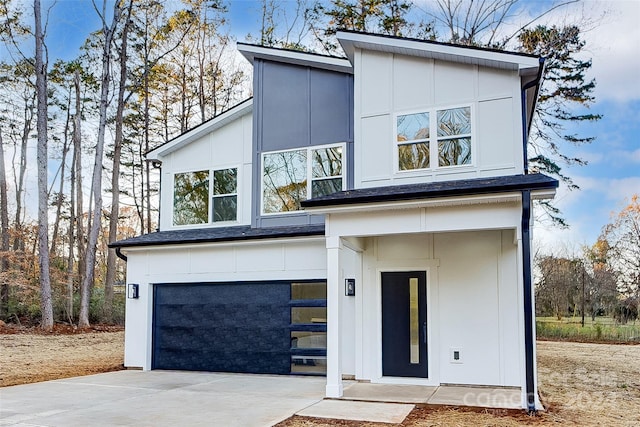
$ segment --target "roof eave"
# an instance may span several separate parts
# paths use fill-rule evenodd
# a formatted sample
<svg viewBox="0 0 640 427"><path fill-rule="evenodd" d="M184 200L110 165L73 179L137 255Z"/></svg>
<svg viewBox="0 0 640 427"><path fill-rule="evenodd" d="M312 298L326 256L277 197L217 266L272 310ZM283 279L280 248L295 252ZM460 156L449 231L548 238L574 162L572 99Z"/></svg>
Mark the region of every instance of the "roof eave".
<svg viewBox="0 0 640 427"><path fill-rule="evenodd" d="M353 68L350 61L345 58L336 57L291 50L274 48L242 43L237 42L237 50L253 65L255 58L271 61L295 65L322 69L349 74L353 74Z"/></svg>
<svg viewBox="0 0 640 427"><path fill-rule="evenodd" d="M195 140L223 126L236 120L252 111L253 99L250 98L200 125L195 127L152 150L145 154L146 159L152 161L161 161L161 158L173 152Z"/></svg>
<svg viewBox="0 0 640 427"><path fill-rule="evenodd" d="M513 70L522 75L536 74L539 66L538 57L514 52L503 52L490 49L485 49L441 43L361 33L338 31L336 35L349 60L353 62L356 49L361 49L402 54L431 59L491 67L501 69Z"/></svg>

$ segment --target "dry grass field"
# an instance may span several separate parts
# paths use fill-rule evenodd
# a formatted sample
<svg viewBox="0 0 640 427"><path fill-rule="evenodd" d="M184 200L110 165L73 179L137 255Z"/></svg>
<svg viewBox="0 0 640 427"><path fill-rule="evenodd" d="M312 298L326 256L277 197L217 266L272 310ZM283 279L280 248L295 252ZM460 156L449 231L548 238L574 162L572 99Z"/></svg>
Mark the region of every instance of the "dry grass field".
<svg viewBox="0 0 640 427"><path fill-rule="evenodd" d="M531 417L520 411L490 410L472 408L419 405L401 425L417 427L438 426L516 426L524 425L542 426L559 424L571 426L640 426L640 345L619 345L541 341L537 344L540 395L547 410ZM19 330L0 327L0 386L6 386L122 369L124 332L120 330L78 332L74 330L60 330L53 334L40 334L30 330ZM389 427L389 424L361 423L337 420L324 420L295 416L281 423L279 427L320 426L342 426Z"/></svg>
<svg viewBox="0 0 640 427"><path fill-rule="evenodd" d="M53 334L41 334L31 329L5 328L0 327L0 387L85 375L118 370L123 368L124 343L124 331L108 332L93 330L82 332L58 328Z"/></svg>

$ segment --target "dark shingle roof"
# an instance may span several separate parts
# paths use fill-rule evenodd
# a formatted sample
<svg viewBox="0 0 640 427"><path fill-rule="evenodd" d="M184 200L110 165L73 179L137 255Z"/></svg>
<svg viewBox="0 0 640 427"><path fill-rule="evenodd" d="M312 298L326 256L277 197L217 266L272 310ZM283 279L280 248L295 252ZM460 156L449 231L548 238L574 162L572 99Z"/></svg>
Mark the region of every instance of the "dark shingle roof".
<svg viewBox="0 0 640 427"><path fill-rule="evenodd" d="M203 228L183 230L161 231L147 234L111 243L109 247L115 248L183 244L250 240L324 235L324 225L307 225L303 226L294 226L263 228L253 228L249 226L239 226L215 228Z"/></svg>
<svg viewBox="0 0 640 427"><path fill-rule="evenodd" d="M424 199L454 196L461 196L500 193L527 190L533 190L554 189L558 187L558 180L542 174L528 174L524 175L503 176L488 178L482 178L402 185L348 190L308 200L302 202L302 206L306 208L357 204Z"/></svg>

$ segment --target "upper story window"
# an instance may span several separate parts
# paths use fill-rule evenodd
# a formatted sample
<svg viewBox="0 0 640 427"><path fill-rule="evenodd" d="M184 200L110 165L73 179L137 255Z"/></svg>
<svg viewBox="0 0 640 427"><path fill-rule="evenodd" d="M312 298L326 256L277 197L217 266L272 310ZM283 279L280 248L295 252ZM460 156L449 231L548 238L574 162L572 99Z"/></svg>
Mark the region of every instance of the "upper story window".
<svg viewBox="0 0 640 427"><path fill-rule="evenodd" d="M299 211L303 200L330 194L342 190L344 185L343 164L343 153L344 145L336 145L292 150L268 153L264 153L262 159L262 212L266 214Z"/></svg>
<svg viewBox="0 0 640 427"><path fill-rule="evenodd" d="M212 218L213 222L234 221L237 219L237 168L229 168L214 171L214 177L212 203Z"/></svg>
<svg viewBox="0 0 640 427"><path fill-rule="evenodd" d="M175 173L174 178L173 221L173 226L205 224L212 222L237 221L237 168L227 168L213 171L207 170L193 172ZM213 185L210 189L210 177L213 177ZM210 198L212 202L212 208L210 214L209 203Z"/></svg>
<svg viewBox="0 0 640 427"><path fill-rule="evenodd" d="M471 107L463 107L447 109L437 109L409 114L400 115L396 116L396 135L398 167L398 171L404 171L471 164ZM430 131L437 128L437 132Z"/></svg>
<svg viewBox="0 0 640 427"><path fill-rule="evenodd" d="M203 224L208 222L209 201L209 171L200 171L174 174L174 198L173 225Z"/></svg>

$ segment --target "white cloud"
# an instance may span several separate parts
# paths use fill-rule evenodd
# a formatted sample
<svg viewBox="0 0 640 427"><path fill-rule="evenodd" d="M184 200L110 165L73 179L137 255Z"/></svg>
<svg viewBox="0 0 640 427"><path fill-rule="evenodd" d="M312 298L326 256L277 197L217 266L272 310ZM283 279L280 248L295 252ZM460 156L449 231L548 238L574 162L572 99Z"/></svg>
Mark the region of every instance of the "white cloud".
<svg viewBox="0 0 640 427"><path fill-rule="evenodd" d="M640 175L635 177L627 177L619 179L609 179L606 184L604 196L609 200L618 201L630 200L631 196L635 194L640 194Z"/></svg>
<svg viewBox="0 0 640 427"><path fill-rule="evenodd" d="M638 81L640 74L640 58L638 46L640 42L640 2L633 0L623 0L613 1L588 1L586 11L591 18L596 19L603 14L605 15L596 26L583 34L584 39L587 43L587 48L593 59L592 74L597 80L596 95L599 100L610 99L616 101L624 101L632 99L640 99L640 85Z"/></svg>

